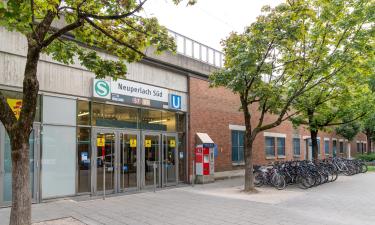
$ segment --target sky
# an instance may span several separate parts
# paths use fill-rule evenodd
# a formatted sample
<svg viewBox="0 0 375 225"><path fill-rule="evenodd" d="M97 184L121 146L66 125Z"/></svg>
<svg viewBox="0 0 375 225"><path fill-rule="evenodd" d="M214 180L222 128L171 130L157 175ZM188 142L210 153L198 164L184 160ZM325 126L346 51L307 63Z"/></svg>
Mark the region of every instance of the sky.
<svg viewBox="0 0 375 225"><path fill-rule="evenodd" d="M177 6L172 3L172 0L148 0L144 7L144 13L150 17L158 17L159 23L174 31L218 50L222 49L220 41L226 38L231 31L242 32L245 27L255 21L257 16L260 15L262 6L267 5L275 6L284 1L285 0L198 0L198 3L192 6L186 6L186 1Z"/></svg>

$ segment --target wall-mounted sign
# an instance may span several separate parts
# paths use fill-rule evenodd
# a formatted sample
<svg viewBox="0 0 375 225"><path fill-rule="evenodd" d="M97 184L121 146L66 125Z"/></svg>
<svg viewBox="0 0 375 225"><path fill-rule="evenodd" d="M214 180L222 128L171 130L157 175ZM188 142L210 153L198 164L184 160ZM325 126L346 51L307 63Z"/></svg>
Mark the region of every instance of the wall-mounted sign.
<svg viewBox="0 0 375 225"><path fill-rule="evenodd" d="M169 90L164 88L154 86L136 82L132 81L119 79L110 81L98 79L93 79L93 97L97 98L106 99L126 104L144 106L154 108L167 109L182 110L182 96L174 94L169 94Z"/></svg>
<svg viewBox="0 0 375 225"><path fill-rule="evenodd" d="M170 142L170 147L176 147L176 143L174 139L171 139Z"/></svg>
<svg viewBox="0 0 375 225"><path fill-rule="evenodd" d="M163 88L153 86L140 83L127 80L117 79L119 80L114 81L113 79L111 82L111 92L115 94L119 94L122 95L135 97L143 99L156 100L154 101L168 102L168 90Z"/></svg>
<svg viewBox="0 0 375 225"><path fill-rule="evenodd" d="M136 147L137 145L137 140L135 139L130 139L130 147Z"/></svg>
<svg viewBox="0 0 375 225"><path fill-rule="evenodd" d="M172 109L177 109L177 110L181 109L181 96L173 94L170 94L169 101L169 107Z"/></svg>
<svg viewBox="0 0 375 225"><path fill-rule="evenodd" d="M151 147L151 140L148 139L148 141L146 138L145 143L145 147Z"/></svg>
<svg viewBox="0 0 375 225"><path fill-rule="evenodd" d="M110 82L105 80L98 79L94 79L93 86L93 97L109 99L111 99L111 89Z"/></svg>
<svg viewBox="0 0 375 225"><path fill-rule="evenodd" d="M20 99L12 99L8 98L7 101L7 102L14 114L17 120L19 119L21 111L22 105L22 100Z"/></svg>
<svg viewBox="0 0 375 225"><path fill-rule="evenodd" d="M97 147L104 147L105 145L105 138L103 137L98 137L97 140Z"/></svg>

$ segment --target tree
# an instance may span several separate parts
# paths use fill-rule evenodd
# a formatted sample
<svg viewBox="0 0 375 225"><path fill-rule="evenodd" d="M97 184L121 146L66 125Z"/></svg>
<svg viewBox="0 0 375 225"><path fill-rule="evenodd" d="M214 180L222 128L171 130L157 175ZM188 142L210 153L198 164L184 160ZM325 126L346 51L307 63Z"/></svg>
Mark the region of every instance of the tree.
<svg viewBox="0 0 375 225"><path fill-rule="evenodd" d="M365 116L367 112L365 108L365 104L368 100L368 88L355 80L355 78L359 79L359 76L352 76L345 74L338 74L330 79L325 83L303 94L294 102L293 107L300 112L299 115L291 119L295 125L305 125L310 132L311 141L312 143L313 159L318 159L319 152L318 141L318 132L323 130L324 131L334 130L332 127L339 126L338 130L340 131L343 136L350 140L352 140L359 131L360 127L358 120ZM355 133L348 134L353 131Z"/></svg>
<svg viewBox="0 0 375 225"><path fill-rule="evenodd" d="M369 41L373 34L373 26L374 20L371 15L370 1L336 1L330 3L326 1L314 1L319 11L318 19L314 24L312 36L305 38L307 54L311 56L310 51L317 53L318 59L322 64L320 68L315 68L318 73L325 74L329 73L334 67L336 71L334 75L319 87L304 94L298 100L294 102L293 106L296 110L300 111L300 115L292 120L297 126L301 124L306 125L311 134L313 155L314 160L318 158L318 144L317 137L319 130L325 130L330 127L352 122L362 117L367 112L361 109L364 98L369 94L368 90L362 90L362 85L372 70L369 62L373 62L373 42ZM309 65L314 65L316 58L307 56L307 61ZM344 121L348 114L353 115L352 121ZM315 40L315 36L320 38Z"/></svg>
<svg viewBox="0 0 375 225"><path fill-rule="evenodd" d="M346 46L356 32L360 36L366 36L361 25L369 10L362 10L369 6L367 1L351 1L295 0L280 5L274 8L264 7L263 14L241 34L233 33L223 42L225 58L224 68L213 73L210 77L213 86L225 86L239 96L246 126L244 155L245 159L245 191L254 191L253 174L253 143L257 135L261 132L276 127L300 112L291 108L292 104L301 95L328 81L343 69L352 66L350 62L354 53ZM266 115L271 118L265 120Z"/></svg>
<svg viewBox="0 0 375 225"><path fill-rule="evenodd" d="M357 120L353 121L353 119L349 117L343 119L343 123L335 128L336 133L347 139L349 143L354 140L354 139L359 132L361 131L361 125L359 121ZM348 157L351 157L350 150L350 144L349 144L348 145ZM347 122L350 121L352 122Z"/></svg>
<svg viewBox="0 0 375 225"><path fill-rule="evenodd" d="M0 91L0 118L10 138L11 144L12 172L12 205L10 219L10 225L22 225L31 224L31 196L29 182L29 146L28 141L35 115L37 98L39 87L37 76L37 67L40 55L44 53L52 56L54 60L67 64L73 63L74 59L78 58L79 62L89 70L95 73L97 78L111 77L116 78L123 77L126 73L126 67L125 62L133 62L141 59L144 55L144 50L151 45L159 52L166 50L175 51L175 45L173 39L169 36L166 28L159 25L157 19L142 17L139 12L147 0L138 1L134 0L123 1L107 0L52 0L48 1L38 0L11 0L0 2L0 25L11 31L16 31L24 35L27 39L27 55L24 73L22 108L18 120L8 105L4 96ZM110 60L101 58L93 48L99 48L118 57L118 60ZM193 4L195 0L188 0L187 4ZM177 4L183 0L172 0Z"/></svg>

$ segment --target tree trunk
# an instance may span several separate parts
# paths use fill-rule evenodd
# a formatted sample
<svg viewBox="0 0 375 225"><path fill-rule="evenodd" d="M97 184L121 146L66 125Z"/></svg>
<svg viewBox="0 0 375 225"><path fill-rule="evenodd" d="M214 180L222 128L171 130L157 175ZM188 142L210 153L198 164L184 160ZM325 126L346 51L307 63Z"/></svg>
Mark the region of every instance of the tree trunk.
<svg viewBox="0 0 375 225"><path fill-rule="evenodd" d="M12 152L11 154L12 158L12 205L10 219L10 225L27 225L31 224L31 197L30 184L29 161L29 147L28 138L29 134L23 134L26 133L22 130L19 130L10 135Z"/></svg>
<svg viewBox="0 0 375 225"><path fill-rule="evenodd" d="M367 143L367 153L368 155L371 154L372 143L370 138L369 140L368 138Z"/></svg>
<svg viewBox="0 0 375 225"><path fill-rule="evenodd" d="M367 154L371 154L372 142L372 138L373 134L371 132L367 131L364 133L366 134L367 144Z"/></svg>
<svg viewBox="0 0 375 225"><path fill-rule="evenodd" d="M319 159L318 158L319 151L318 146L318 138L317 140L318 131L316 130L311 130L310 132L311 136L312 146L312 158L315 160Z"/></svg>
<svg viewBox="0 0 375 225"><path fill-rule="evenodd" d="M31 197L29 171L30 171L29 164L29 144L28 142L36 112L37 97L39 89L39 84L37 78L37 67L40 54L40 48L29 44L23 83L23 97L21 113L16 125L9 134L11 140L12 162L12 203L10 221L10 225L31 225Z"/></svg>
<svg viewBox="0 0 375 225"><path fill-rule="evenodd" d="M256 134L252 129L251 120L251 113L248 107L247 94L248 93L245 94L240 96L242 109L243 109L245 124L246 129L245 136L244 156L245 160L245 178L244 191L247 192L251 192L255 191L255 189L253 177L253 156L252 158L253 153L252 150L253 144Z"/></svg>
<svg viewBox="0 0 375 225"><path fill-rule="evenodd" d="M255 190L253 174L253 160L252 153L253 153L252 149L253 145L253 141L251 137L248 137L248 132L246 132L245 143L245 180L244 191L247 192L251 192Z"/></svg>

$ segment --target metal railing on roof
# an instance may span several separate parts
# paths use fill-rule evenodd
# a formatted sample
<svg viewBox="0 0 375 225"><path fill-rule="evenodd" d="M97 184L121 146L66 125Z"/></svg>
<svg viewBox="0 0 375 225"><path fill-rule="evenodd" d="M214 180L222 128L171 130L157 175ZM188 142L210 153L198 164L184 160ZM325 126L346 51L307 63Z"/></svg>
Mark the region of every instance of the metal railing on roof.
<svg viewBox="0 0 375 225"><path fill-rule="evenodd" d="M211 65L219 68L223 67L223 63L224 57L223 53L215 49L194 40L178 33L170 30L168 30L171 36L175 38L175 40L177 47L177 53L181 54L188 57Z"/></svg>

